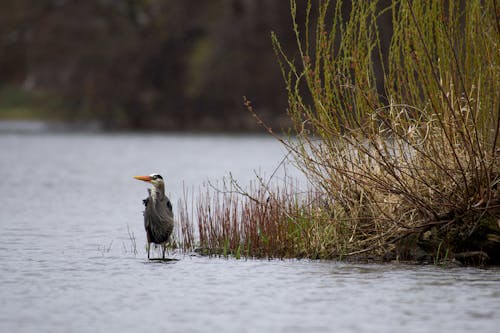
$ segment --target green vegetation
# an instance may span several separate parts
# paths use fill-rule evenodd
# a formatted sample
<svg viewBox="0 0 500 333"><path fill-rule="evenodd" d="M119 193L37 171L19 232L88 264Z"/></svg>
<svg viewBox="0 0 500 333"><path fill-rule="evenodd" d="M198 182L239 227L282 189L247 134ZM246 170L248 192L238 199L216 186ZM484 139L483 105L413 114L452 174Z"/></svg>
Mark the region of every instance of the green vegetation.
<svg viewBox="0 0 500 333"><path fill-rule="evenodd" d="M50 94L38 92L36 93L31 93L14 86L5 86L0 89L0 120L38 120L42 119L49 120L61 119L63 116L63 109L66 107L61 99L50 95Z"/></svg>
<svg viewBox="0 0 500 333"><path fill-rule="evenodd" d="M232 187L220 192L202 194L198 202L198 223L201 247L206 253L254 257L279 257L338 258L367 255L379 258L420 260L437 263L454 258L477 264L500 262L500 162L499 158L500 92L500 26L496 1L440 2L394 1L390 7L381 10L376 1L354 2L347 20L340 14L347 8L340 2L322 1L316 23L311 20L311 1L305 13L297 13L296 1L291 0L291 10L299 55L291 58L283 49L276 35L271 36L280 62L288 93L288 114L294 126L289 140L276 136L288 149L312 186L308 193L300 196L287 183L281 188L268 188L264 183L245 193ZM380 33L377 23L382 15L392 15L393 32L388 54L382 52ZM381 63L383 83L379 82L374 63ZM272 135L273 130L261 121L247 101L248 108ZM305 26L297 24L299 15L306 15Z"/></svg>

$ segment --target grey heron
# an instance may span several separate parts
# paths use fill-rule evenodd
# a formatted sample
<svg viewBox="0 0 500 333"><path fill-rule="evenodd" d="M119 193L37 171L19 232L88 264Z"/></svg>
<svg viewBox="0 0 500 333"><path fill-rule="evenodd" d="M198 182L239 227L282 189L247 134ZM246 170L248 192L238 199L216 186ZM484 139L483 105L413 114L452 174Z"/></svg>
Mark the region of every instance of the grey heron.
<svg viewBox="0 0 500 333"><path fill-rule="evenodd" d="M134 176L135 179L147 182L153 185L153 188L148 189L148 197L142 201L145 205L144 216L144 224L146 232L148 245L147 244L148 256L148 260L150 257L150 244L153 243L162 245L162 258L165 259L165 253L166 245L172 233L174 225L173 212L171 203L169 199L165 194L165 184L161 175L157 174L152 174L148 176Z"/></svg>

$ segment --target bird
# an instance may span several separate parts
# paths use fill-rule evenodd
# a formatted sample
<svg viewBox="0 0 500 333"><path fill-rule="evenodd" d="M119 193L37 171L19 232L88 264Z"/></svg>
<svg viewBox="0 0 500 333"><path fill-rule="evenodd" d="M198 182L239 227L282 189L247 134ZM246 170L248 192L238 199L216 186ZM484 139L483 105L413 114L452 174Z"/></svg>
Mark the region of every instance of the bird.
<svg viewBox="0 0 500 333"><path fill-rule="evenodd" d="M134 176L135 179L150 183L154 186L148 189L148 196L143 202L145 209L143 213L144 217L144 225L147 237L147 241L148 259L150 259L150 247L151 243L162 245L162 258L165 259L166 244L169 240L173 230L174 225L173 208L169 199L165 194L165 184L162 176L158 174L154 173L148 176Z"/></svg>

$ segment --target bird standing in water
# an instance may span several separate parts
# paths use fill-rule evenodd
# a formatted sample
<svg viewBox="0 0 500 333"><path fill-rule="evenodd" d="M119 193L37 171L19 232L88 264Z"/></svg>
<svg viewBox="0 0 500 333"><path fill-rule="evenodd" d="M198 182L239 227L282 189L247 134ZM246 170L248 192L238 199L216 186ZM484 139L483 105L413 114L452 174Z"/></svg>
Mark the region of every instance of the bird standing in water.
<svg viewBox="0 0 500 333"><path fill-rule="evenodd" d="M153 243L162 245L162 258L165 259L165 253L166 245L172 233L174 225L173 212L171 202L165 194L165 185L162 176L158 174L152 174L148 176L134 176L135 179L150 183L154 186L148 190L148 198L144 199L143 202L145 206L144 215L144 225L146 230L147 240L148 260L150 257L150 244Z"/></svg>

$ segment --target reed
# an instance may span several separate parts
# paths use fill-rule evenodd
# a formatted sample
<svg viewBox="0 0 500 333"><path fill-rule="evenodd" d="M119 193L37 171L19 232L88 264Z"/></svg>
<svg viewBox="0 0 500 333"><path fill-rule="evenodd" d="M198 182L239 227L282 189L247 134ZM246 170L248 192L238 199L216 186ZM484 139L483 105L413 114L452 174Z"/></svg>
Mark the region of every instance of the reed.
<svg viewBox="0 0 500 333"><path fill-rule="evenodd" d="M183 197L178 202L178 217L174 220L176 221L176 225L174 229L177 230L177 233L171 242L174 248L178 248L185 251L191 251L196 245L196 238L195 227L192 221L192 217L194 216L193 207L192 205L188 205L188 202L193 202L194 198L191 194L190 198L188 190L184 187L183 193Z"/></svg>
<svg viewBox="0 0 500 333"><path fill-rule="evenodd" d="M331 216L320 216L315 212L317 205L323 200L311 190L300 192L296 189L296 185L291 182L272 187L257 182L250 186L244 193L239 185L225 183L221 189L215 189L209 186L200 192L196 201L196 211L198 230L198 238L194 236L194 229L183 228L182 234L179 238L198 239L197 249L206 255L233 256L237 258L246 257L273 258L331 258L342 242L336 239L337 229L341 224L335 224ZM183 243L182 247L187 250L191 249ZM184 236L185 230L189 235ZM186 214L182 211L180 215Z"/></svg>
<svg viewBox="0 0 500 333"><path fill-rule="evenodd" d="M310 181L349 217L348 225L353 252L372 251L384 252L398 240L407 235L435 227L447 246L466 251L467 236L458 239L450 234L454 230L470 237L481 224L493 225L500 213L498 187L500 172L498 140L499 134L500 55L498 51L500 32L496 1L432 2L404 1L393 1L390 7L381 10L376 1L353 3L349 19L344 21L341 14L342 2L338 1L332 6L329 1L321 2L315 30L310 32L311 1L306 13L305 27L298 27L295 1L291 1L293 26L297 39L299 59L290 59L282 49L277 37L272 36L290 98L288 110L298 141L283 140ZM380 15L392 14L393 33L388 53L382 52L377 20ZM375 60L382 65L385 87L377 89L377 76L373 64Z"/></svg>
<svg viewBox="0 0 500 333"><path fill-rule="evenodd" d="M342 19L343 2L320 1L316 22L311 21L311 0L305 13L297 13L296 0L291 0L291 12L298 51L293 58L283 50L277 36L271 34L288 92L288 114L294 125L289 138L279 136L259 118L249 101L245 101L248 109L267 130L285 145L312 186L300 196L292 185L286 184L271 189L261 184L244 193L233 188L203 193L197 203L199 242L205 253L241 256L335 258L363 254L385 255L393 252L401 258L413 252L405 244L423 248L437 262L444 252L447 257L459 252L481 250L499 262L500 179L499 142L500 118L500 51L500 26L496 1L393 1L389 7L381 9L377 1L354 1L348 19ZM388 51L383 53L378 22L380 15L392 15L393 33ZM382 64L383 88L379 87L374 62ZM299 14L305 17L303 27L297 23Z"/></svg>
<svg viewBox="0 0 500 333"><path fill-rule="evenodd" d="M136 255L138 254L137 247L137 243L135 235L133 231L131 231L129 226L127 223L127 232L129 240L130 241L129 248L122 242L122 245L125 253L129 253Z"/></svg>

